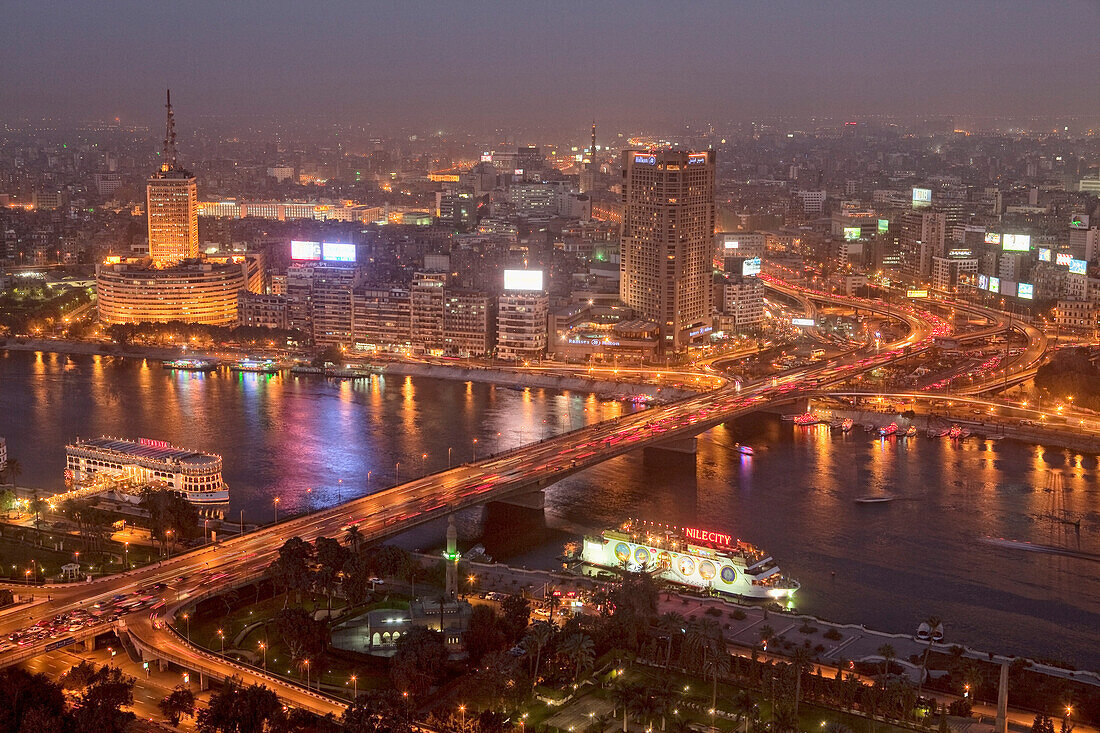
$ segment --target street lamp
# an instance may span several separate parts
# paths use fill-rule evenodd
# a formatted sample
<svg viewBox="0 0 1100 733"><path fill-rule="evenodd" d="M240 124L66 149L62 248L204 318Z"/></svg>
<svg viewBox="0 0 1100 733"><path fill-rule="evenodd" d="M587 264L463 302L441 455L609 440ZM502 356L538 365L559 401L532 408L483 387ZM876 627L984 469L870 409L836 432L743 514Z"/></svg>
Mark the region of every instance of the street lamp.
<svg viewBox="0 0 1100 733"><path fill-rule="evenodd" d="M461 726L460 730L465 731L465 704L459 706L459 710L461 715Z"/></svg>
<svg viewBox="0 0 1100 733"><path fill-rule="evenodd" d="M171 558L171 540L172 530L167 528L166 533L166 545L168 557L169 561Z"/></svg>
<svg viewBox="0 0 1100 733"><path fill-rule="evenodd" d="M357 699L357 676L353 674L350 679L353 685L353 701Z"/></svg>
<svg viewBox="0 0 1100 733"><path fill-rule="evenodd" d="M182 616L185 622L186 626L186 638L189 643L189 614L185 613Z"/></svg>
<svg viewBox="0 0 1100 733"><path fill-rule="evenodd" d="M267 667L266 666L266 653L267 645L263 642L259 642L259 647L262 651L263 655L263 668L266 672Z"/></svg>
<svg viewBox="0 0 1100 733"><path fill-rule="evenodd" d="M478 442L478 438L472 438L472 456L474 461L476 461L476 446Z"/></svg>
<svg viewBox="0 0 1100 733"><path fill-rule="evenodd" d="M310 688L310 660L306 659L303 661L305 667L307 676L307 689Z"/></svg>
<svg viewBox="0 0 1100 733"><path fill-rule="evenodd" d="M451 468L452 464L451 455L452 455L453 447L448 447L447 452L448 464L448 468Z"/></svg>
<svg viewBox="0 0 1100 733"><path fill-rule="evenodd" d="M274 523L278 523L278 505L280 501L280 497L276 497L273 499L274 517Z"/></svg>
<svg viewBox="0 0 1100 733"><path fill-rule="evenodd" d="M221 652L223 656L225 652L224 643L224 634L222 629L217 629L217 635L219 636L221 645Z"/></svg>
<svg viewBox="0 0 1100 733"><path fill-rule="evenodd" d="M400 461L396 461L398 462L395 462L395 484L399 483L399 473Z"/></svg>
<svg viewBox="0 0 1100 733"><path fill-rule="evenodd" d="M128 549L129 543L127 540L124 544L124 569L127 570L129 569L128 560Z"/></svg>

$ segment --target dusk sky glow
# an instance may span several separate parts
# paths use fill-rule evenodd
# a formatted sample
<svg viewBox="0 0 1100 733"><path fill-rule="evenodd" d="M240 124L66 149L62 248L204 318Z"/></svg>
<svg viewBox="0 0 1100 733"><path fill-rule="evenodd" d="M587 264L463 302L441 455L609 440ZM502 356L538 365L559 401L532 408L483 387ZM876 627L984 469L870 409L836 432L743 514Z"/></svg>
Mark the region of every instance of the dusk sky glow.
<svg viewBox="0 0 1100 733"><path fill-rule="evenodd" d="M1100 25L1100 3L1090 0L1037 3L1030 0L891 2L788 0L761 2L491 2L467 3L338 1L311 3L275 2L198 2L6 3L0 39L0 118L122 119L142 123L156 118L165 86L194 115L267 115L413 125L572 124L595 117L621 124L655 125L776 115L940 114L1006 116L1095 114L1099 86L1094 32Z"/></svg>

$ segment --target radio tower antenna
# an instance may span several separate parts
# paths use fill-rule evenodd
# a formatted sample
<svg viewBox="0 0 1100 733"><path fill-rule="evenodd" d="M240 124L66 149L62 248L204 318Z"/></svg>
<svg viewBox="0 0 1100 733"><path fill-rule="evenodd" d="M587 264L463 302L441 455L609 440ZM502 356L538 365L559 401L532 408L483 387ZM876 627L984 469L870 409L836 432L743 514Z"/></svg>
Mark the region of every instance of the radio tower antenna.
<svg viewBox="0 0 1100 733"><path fill-rule="evenodd" d="M593 118L591 133L590 165L593 169L595 168L596 138L596 122Z"/></svg>
<svg viewBox="0 0 1100 733"><path fill-rule="evenodd" d="M164 141L162 169L166 171L177 169L177 163L176 135L170 93L170 89L168 89L166 99L166 129Z"/></svg>

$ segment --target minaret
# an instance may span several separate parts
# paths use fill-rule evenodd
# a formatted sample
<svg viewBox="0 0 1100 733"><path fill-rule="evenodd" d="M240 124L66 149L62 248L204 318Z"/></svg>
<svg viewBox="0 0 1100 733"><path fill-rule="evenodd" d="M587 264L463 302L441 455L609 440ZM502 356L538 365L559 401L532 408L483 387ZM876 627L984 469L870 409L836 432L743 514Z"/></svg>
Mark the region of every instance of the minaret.
<svg viewBox="0 0 1100 733"><path fill-rule="evenodd" d="M176 133L169 89L166 93L166 108L167 112L166 119L166 128L165 137L163 143L163 152L162 171L176 170L177 164Z"/></svg>
<svg viewBox="0 0 1100 733"><path fill-rule="evenodd" d="M457 572L459 557L457 549L457 534L453 514L448 517L448 524L446 535L447 549L445 555L446 568L445 579L445 596L447 600L453 600L457 598Z"/></svg>

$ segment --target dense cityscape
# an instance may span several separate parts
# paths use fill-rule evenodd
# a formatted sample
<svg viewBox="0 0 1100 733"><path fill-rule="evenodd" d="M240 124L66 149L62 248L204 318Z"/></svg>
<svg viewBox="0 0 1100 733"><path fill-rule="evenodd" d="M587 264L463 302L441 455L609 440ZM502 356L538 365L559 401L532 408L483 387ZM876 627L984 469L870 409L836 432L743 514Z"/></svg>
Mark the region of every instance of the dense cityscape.
<svg viewBox="0 0 1100 733"><path fill-rule="evenodd" d="M1100 729L1100 123L1095 45L1064 31L1100 27L1100 8L1084 0L1037 8L1015 0L903 9L844 0L831 13L794 1L773 6L599 4L574 18L500 3L385 7L334 1L331 18L194 2L171 8L13 8L0 55L12 83L0 91L0 731L50 733L149 731L348 733L809 733L1093 733ZM317 55L269 56L287 38ZM1024 38L1034 56L1022 66L1012 49ZM981 22L983 38L959 35Z"/></svg>

